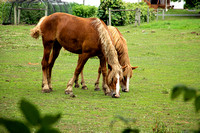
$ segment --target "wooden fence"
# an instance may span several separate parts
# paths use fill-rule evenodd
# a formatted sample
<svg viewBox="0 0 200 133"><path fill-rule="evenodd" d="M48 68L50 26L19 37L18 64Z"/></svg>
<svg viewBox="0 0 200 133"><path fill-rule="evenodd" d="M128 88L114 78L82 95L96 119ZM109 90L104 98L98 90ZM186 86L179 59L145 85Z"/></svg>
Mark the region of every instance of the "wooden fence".
<svg viewBox="0 0 200 133"><path fill-rule="evenodd" d="M165 16L177 16L190 17L200 17L200 14L165 14L165 9L154 9L158 12L154 15L156 15L156 19L158 22L158 17L161 16L162 16L163 21L165 18ZM159 14L159 12L162 12L162 14Z"/></svg>
<svg viewBox="0 0 200 133"><path fill-rule="evenodd" d="M14 23L15 25L20 23L20 18L21 10L44 10L45 12L45 16L47 16L48 12L47 13L48 9L47 11L47 6L45 6L45 9L41 8L25 8L17 7L15 4L14 9Z"/></svg>

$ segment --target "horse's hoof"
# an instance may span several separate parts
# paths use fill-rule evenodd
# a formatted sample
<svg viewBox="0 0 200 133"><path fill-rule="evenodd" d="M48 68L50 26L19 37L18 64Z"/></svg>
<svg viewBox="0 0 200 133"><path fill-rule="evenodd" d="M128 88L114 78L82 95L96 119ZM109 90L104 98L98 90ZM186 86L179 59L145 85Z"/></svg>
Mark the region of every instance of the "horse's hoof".
<svg viewBox="0 0 200 133"><path fill-rule="evenodd" d="M100 91L100 88L98 87L93 90L97 91Z"/></svg>
<svg viewBox="0 0 200 133"><path fill-rule="evenodd" d="M78 88L80 87L79 84L74 84L76 85L73 87Z"/></svg>
<svg viewBox="0 0 200 133"><path fill-rule="evenodd" d="M109 92L105 93L106 96L112 96L111 92L107 93Z"/></svg>
<svg viewBox="0 0 200 133"><path fill-rule="evenodd" d="M113 93L112 98L120 98L120 95L114 94Z"/></svg>
<svg viewBox="0 0 200 133"><path fill-rule="evenodd" d="M49 88L50 92L52 92L54 90L51 88Z"/></svg>
<svg viewBox="0 0 200 133"><path fill-rule="evenodd" d="M82 86L83 91L84 90L88 90L87 86Z"/></svg>
<svg viewBox="0 0 200 133"><path fill-rule="evenodd" d="M71 96L69 97L75 98L76 96L72 93L68 94Z"/></svg>
<svg viewBox="0 0 200 133"><path fill-rule="evenodd" d="M42 92L45 93L49 93L53 90L49 89L42 89Z"/></svg>
<svg viewBox="0 0 200 133"><path fill-rule="evenodd" d="M122 92L130 92L126 89L122 89Z"/></svg>
<svg viewBox="0 0 200 133"><path fill-rule="evenodd" d="M67 94L67 95L72 93L72 91L65 90L65 94Z"/></svg>

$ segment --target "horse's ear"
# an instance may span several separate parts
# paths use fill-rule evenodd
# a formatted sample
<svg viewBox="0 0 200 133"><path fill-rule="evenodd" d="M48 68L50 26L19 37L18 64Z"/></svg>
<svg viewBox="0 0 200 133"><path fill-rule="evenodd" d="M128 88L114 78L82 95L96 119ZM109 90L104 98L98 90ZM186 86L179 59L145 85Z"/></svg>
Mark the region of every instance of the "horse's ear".
<svg viewBox="0 0 200 133"><path fill-rule="evenodd" d="M126 68L127 66L128 65L124 65L123 67L122 65L122 69Z"/></svg>
<svg viewBox="0 0 200 133"><path fill-rule="evenodd" d="M139 67L137 66L135 67L131 67L132 69L133 70Z"/></svg>

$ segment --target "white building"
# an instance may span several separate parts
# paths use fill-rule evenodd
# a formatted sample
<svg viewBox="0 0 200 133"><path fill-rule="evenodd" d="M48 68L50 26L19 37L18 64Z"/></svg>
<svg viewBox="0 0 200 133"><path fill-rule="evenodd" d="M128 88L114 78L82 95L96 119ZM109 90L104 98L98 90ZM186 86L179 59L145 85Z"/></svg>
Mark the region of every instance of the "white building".
<svg viewBox="0 0 200 133"><path fill-rule="evenodd" d="M180 2L172 2L171 0L170 5L175 7L173 8L175 9L184 9L185 0L184 2L184 0L180 0Z"/></svg>

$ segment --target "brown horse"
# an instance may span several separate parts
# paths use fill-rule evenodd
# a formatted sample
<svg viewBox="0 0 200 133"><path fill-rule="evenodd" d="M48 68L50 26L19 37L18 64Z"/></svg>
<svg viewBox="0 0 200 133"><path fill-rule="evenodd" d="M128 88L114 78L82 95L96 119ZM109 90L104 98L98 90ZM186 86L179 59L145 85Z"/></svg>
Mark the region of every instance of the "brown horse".
<svg viewBox="0 0 200 133"><path fill-rule="evenodd" d="M108 26L108 28L113 38L114 42L115 43L113 43L118 55L118 58L119 62L123 69L123 78L120 83L122 88L122 91L127 92L129 91L129 83L130 79L132 76L132 70L137 68L138 67L133 67L131 66L128 54L128 50L126 41L122 34L120 32L117 28L112 26ZM99 81L101 73L101 66L99 66L98 73L97 81L95 83L95 91L100 90L99 87ZM82 89L87 89L87 85L86 87L83 75L83 70L81 73L81 79ZM77 88L79 87L78 80L76 80L75 83L75 87ZM79 55L79 59L81 56L83 55Z"/></svg>
<svg viewBox="0 0 200 133"><path fill-rule="evenodd" d="M48 92L52 91L51 78L51 72L55 61L59 54L61 48L63 47L67 50L73 53L79 54L83 55L78 59L78 63L74 73L74 75L68 83L65 93L73 97L75 96L72 90L74 82L77 78L85 64L90 57L97 56L100 60L100 64L103 76L103 89L105 94L109 93L110 88L113 93L113 97L119 97L119 83L122 78L122 70L117 57L117 53L113 45L113 41L110 36L110 34L104 22L97 18L82 18L71 15L64 13L54 13L54 14L42 18L39 22L36 27L31 30L31 36L34 38L38 38L41 34L43 42L44 52L43 58L41 63L43 72L42 88L42 92ZM107 75L106 64L106 60L111 70Z"/></svg>

